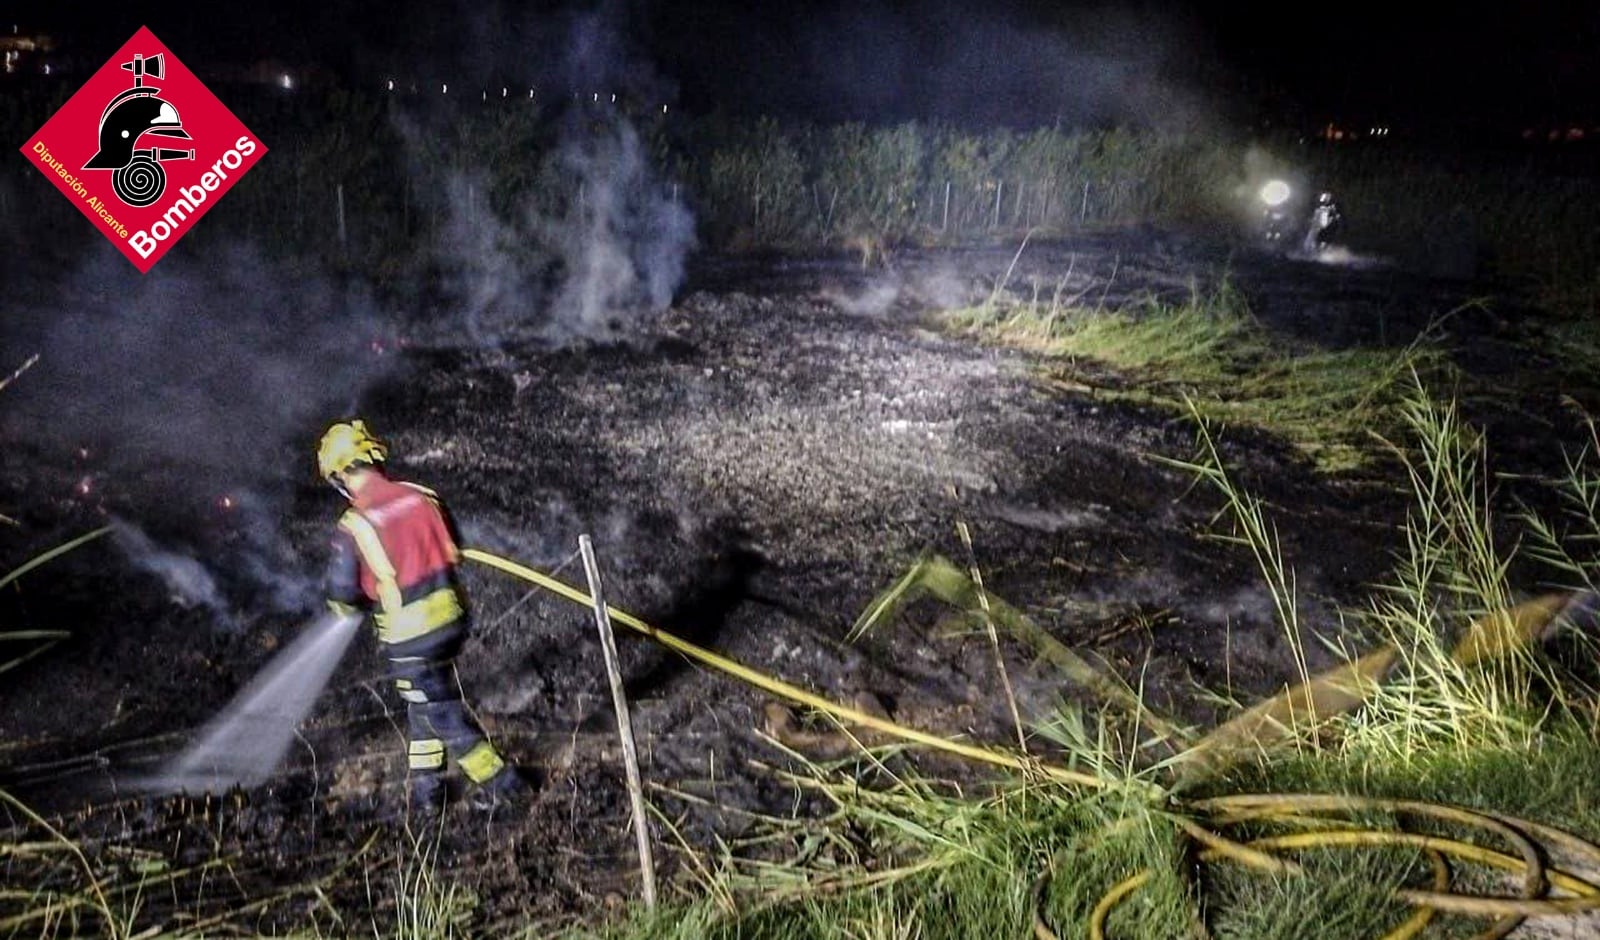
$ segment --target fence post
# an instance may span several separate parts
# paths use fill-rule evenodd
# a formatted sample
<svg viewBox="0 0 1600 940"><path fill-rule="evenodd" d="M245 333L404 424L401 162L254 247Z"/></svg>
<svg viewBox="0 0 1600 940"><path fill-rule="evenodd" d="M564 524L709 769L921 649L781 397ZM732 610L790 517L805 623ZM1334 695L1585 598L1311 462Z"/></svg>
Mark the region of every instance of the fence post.
<svg viewBox="0 0 1600 940"><path fill-rule="evenodd" d="M997 181L996 198L993 210L991 225L991 229L996 228L998 224L1003 192L1003 179Z"/></svg>
<svg viewBox="0 0 1600 940"><path fill-rule="evenodd" d="M1090 180L1085 180L1083 187L1082 205L1080 212L1080 224L1086 220L1087 210L1090 188Z"/></svg>
<svg viewBox="0 0 1600 940"><path fill-rule="evenodd" d="M347 233L343 182L336 184L337 221L338 241L342 252L347 246Z"/></svg>
<svg viewBox="0 0 1600 940"><path fill-rule="evenodd" d="M589 534L582 534L579 539L579 547L583 560L612 695L623 752L632 816L641 868L644 899L647 909L654 909L656 902L656 890L653 858L636 748L609 615L604 601L600 576Z"/></svg>
<svg viewBox="0 0 1600 940"><path fill-rule="evenodd" d="M951 189L951 182L947 179L944 189L943 212L941 226L941 232L948 232L948 227L949 209Z"/></svg>

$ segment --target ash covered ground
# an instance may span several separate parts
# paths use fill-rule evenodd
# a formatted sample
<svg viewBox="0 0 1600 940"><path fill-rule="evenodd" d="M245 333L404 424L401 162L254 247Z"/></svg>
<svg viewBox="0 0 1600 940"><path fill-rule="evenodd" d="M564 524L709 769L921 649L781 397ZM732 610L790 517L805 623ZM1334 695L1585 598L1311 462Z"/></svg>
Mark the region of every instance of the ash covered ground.
<svg viewBox="0 0 1600 940"><path fill-rule="evenodd" d="M385 366L354 406L392 444L394 473L442 490L471 543L582 581L573 557L579 533L593 534L612 603L686 638L842 701L869 695L899 722L997 744L1012 738L1011 721L987 639L940 628L947 611L924 601L891 628L852 646L844 635L863 607L925 550L967 562L955 526L967 523L988 591L1019 606L1069 646L1092 652L1187 721L1211 721L1196 687L1253 700L1293 676L1292 661L1251 558L1210 538L1219 501L1154 456L1191 457L1193 429L1177 415L1050 386L1032 354L990 348L941 329L935 312L983 300L1011 265L1015 249L900 252L888 269L864 270L855 259L711 258L700 261L670 309L613 343L552 347L509 330L492 346L462 344L419 310L372 351ZM341 867L376 832L367 857L395 867L394 819L404 773L402 719L369 637L351 651L279 777L256 791L205 798L139 798L124 783L182 745L308 619L230 564L315 572L339 501L309 478L310 451L325 415L305 422L277 455L294 485L269 508L281 536L267 544L246 533L237 508L184 490L181 472L120 473L95 466L95 453L62 453L11 422L0 483L20 556L115 516L205 566L222 601L207 605L104 542L31 573L4 601L8 625L71 631L72 638L7 674L0 695L6 785L96 853L160 859L175 869L226 856L231 866L202 903L177 886L154 903L194 919L276 888L328 880L331 895L364 898L360 875ZM545 777L527 813L489 817L460 805L440 848L441 863L475 890L479 924L590 915L634 886L626 801L599 646L589 613L477 567L467 570L478 630L459 666L469 697L504 750ZM1109 308L1150 291L1179 297L1228 275L1268 326L1294 344L1403 344L1476 290L1375 265L1331 266L1231 253L1227 246L1150 233L1029 245L1006 282L1012 291L1067 282ZM762 734L774 725L761 695L624 634L621 653L647 780L734 807L788 812L797 794L751 761L786 761ZM1245 485L1268 500L1298 579L1305 625L1333 635L1338 605L1357 604L1385 572L1406 499L1381 472L1334 481L1317 475L1287 444L1255 431L1229 430L1222 451ZM1449 321L1460 361L1482 375L1512 374L1531 365L1515 345L1516 315L1475 309ZM1505 455L1529 465L1552 459L1560 411L1553 391L1483 415ZM1024 717L1043 721L1073 689L1011 645L1009 669ZM744 824L657 789L651 796L691 841ZM254 914L267 926L323 913L303 892ZM925 758L930 773L966 772ZM1312 644L1312 669L1333 660Z"/></svg>

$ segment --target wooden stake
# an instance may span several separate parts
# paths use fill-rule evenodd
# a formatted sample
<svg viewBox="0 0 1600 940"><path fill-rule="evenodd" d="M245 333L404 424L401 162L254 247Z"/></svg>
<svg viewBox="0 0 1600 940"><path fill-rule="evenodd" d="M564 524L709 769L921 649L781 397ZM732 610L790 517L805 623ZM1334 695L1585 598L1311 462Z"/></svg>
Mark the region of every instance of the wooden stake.
<svg viewBox="0 0 1600 940"><path fill-rule="evenodd" d="M345 249L347 242L347 236L344 195L342 183L336 185L337 215L337 225L338 237L341 249Z"/></svg>
<svg viewBox="0 0 1600 940"><path fill-rule="evenodd" d="M654 909L656 902L655 872L637 753L614 640L612 626L603 597L601 581L590 537L580 534L579 543L604 655L623 751L634 826L642 875L644 900L647 908Z"/></svg>

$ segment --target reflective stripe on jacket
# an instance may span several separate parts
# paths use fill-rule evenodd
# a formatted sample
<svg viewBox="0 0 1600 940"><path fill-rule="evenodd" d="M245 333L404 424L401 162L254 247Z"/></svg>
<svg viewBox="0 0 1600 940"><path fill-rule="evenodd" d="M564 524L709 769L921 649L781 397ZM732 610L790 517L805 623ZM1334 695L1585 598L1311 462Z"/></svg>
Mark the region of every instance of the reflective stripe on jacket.
<svg viewBox="0 0 1600 940"><path fill-rule="evenodd" d="M456 623L466 613L452 575L460 555L437 495L417 485L375 477L362 487L351 509L340 519L334 547L334 566L328 593L332 599L349 603L357 593L374 605L380 642L387 644L405 643Z"/></svg>

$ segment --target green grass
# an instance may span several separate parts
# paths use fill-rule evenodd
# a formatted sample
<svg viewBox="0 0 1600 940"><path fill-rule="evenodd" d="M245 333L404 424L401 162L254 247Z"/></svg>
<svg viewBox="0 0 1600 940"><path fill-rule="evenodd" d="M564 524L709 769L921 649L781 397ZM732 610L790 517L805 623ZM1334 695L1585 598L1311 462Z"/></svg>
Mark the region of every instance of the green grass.
<svg viewBox="0 0 1600 940"><path fill-rule="evenodd" d="M1533 644L1507 644L1502 654L1471 664L1455 655L1468 631L1491 623L1518 603L1507 574L1515 551L1497 540L1482 436L1463 421L1455 401L1436 401L1414 372L1393 406L1407 434L1385 443L1405 477L1412 499L1388 582L1377 585L1365 607L1343 611L1339 636L1314 638L1333 647L1349 662L1382 645L1397 650L1397 663L1359 711L1340 717L1339 734L1402 765L1424 749L1446 741L1465 748L1525 744L1537 733L1538 717L1552 703L1535 700L1539 692L1563 688L1562 678L1533 652ZM1272 596L1301 681L1309 681L1304 650L1307 638L1299 622L1294 578L1261 502L1239 487L1217 451L1210 423L1192 403L1199 455L1193 462L1166 461L1192 471L1222 495L1230 527L1221 540L1246 547L1252 553ZM1545 534L1546 556L1581 572L1584 568L1568 554L1559 554L1565 542L1535 516L1526 516L1531 535Z"/></svg>
<svg viewBox="0 0 1600 940"><path fill-rule="evenodd" d="M1295 349L1278 339L1251 315L1245 298L1225 280L1211 293L1194 289L1187 301L1175 303L1152 298L1123 309L1106 310L1063 303L1059 289L1051 299L1012 300L999 289L986 305L947 313L948 323L996 343L1033 350L1046 357L1048 375L1101 397L1186 410L1186 400L1208 421L1256 427L1282 436L1326 472L1350 471L1367 465L1380 450L1370 432L1398 427L1398 390L1413 371L1438 372L1445 359L1425 336L1405 348Z"/></svg>
<svg viewBox="0 0 1600 940"><path fill-rule="evenodd" d="M1387 751L1355 747L1286 755L1270 764L1247 764L1207 787L1217 792L1334 792L1448 803L1534 820L1592 839L1600 835L1600 756L1592 716L1570 713L1541 724L1538 735L1521 744L1496 748L1445 745L1419 750L1402 762ZM1459 866L1454 873L1456 889L1492 894L1510 894L1512 889L1473 866ZM1437 932L1423 936L1473 936L1486 925L1484 920L1440 915ZM1304 906L1307 918L1336 916L1343 902ZM1362 865L1363 855L1342 851L1333 858L1347 865ZM1445 827L1442 832L1492 845L1494 840ZM1379 894L1396 880L1373 877L1371 885ZM1425 882L1421 867L1412 866L1411 883ZM1246 900L1245 908L1272 906L1264 898L1260 904ZM1240 937L1266 937L1274 934L1243 932ZM1240 890L1260 890L1260 883ZM1378 937L1382 931L1370 931L1367 937Z"/></svg>
<svg viewBox="0 0 1600 940"><path fill-rule="evenodd" d="M1111 912L1109 937L1189 937L1198 910L1216 940L1381 937L1413 910L1389 895L1399 886L1426 887L1433 877L1430 863L1417 849L1310 849L1295 853L1306 873L1274 876L1229 865L1208 865L1194 882L1175 813L1207 795L1258 792L1355 794L1463 805L1540 821L1591 839L1600 836L1600 752L1595 699L1576 693L1531 645L1473 667L1456 662L1451 653L1468 627L1516 599L1506 576L1515 546L1497 544L1481 436L1463 423L1452 402L1436 401L1414 377L1393 394L1397 420L1406 433L1387 443L1416 496L1390 583L1376 586L1369 606L1346 611L1353 644L1393 643L1402 651L1386 683L1361 709L1325 717L1319 735L1184 779L1181 795L1150 799L1148 786L1172 786L1169 767L1128 746L1110 706L1091 723L1077 711L1038 731L1066 750L1072 763L1112 781L1105 791L1086 792L1010 777L984 793L954 793L917 777L903 765L858 761L783 774L797 789L828 794L835 812L823 821L793 824L823 843L849 832L848 849L753 861L725 848L715 866L718 901L688 901L668 917L618 924L596 932L605 937L948 937L1029 935L1036 910L1059 936L1086 936L1093 908L1112 885L1148 867L1153 879ZM1200 454L1190 465L1224 499L1224 540L1253 553L1278 603L1281 625L1299 645L1311 642L1298 619L1291 561L1282 557L1270 519L1220 462L1207 420L1200 416ZM1600 476L1573 470L1569 511L1588 524L1571 543L1549 523L1550 557L1583 584L1600 574L1594 508L1600 501ZM1485 834L1448 823L1421 824L1373 813L1359 822L1385 830L1406 821L1408 829L1483 843ZM1504 895L1512 890L1485 870L1454 864L1452 890ZM1423 936L1467 937L1482 932L1482 919L1440 914ZM911 587L903 580L862 619L876 624L891 618ZM1236 839L1269 834L1276 824L1260 823L1222 830ZM1052 872L1036 904L1029 889L1046 870Z"/></svg>
<svg viewBox="0 0 1600 940"><path fill-rule="evenodd" d="M1419 752L1447 739L1465 747L1524 746L1538 734L1538 718L1543 706L1534 697L1538 688L1560 688L1556 678L1530 648L1519 648L1478 667L1460 665L1451 653L1468 624L1512 607L1516 600L1507 573L1513 557L1511 547L1496 543L1482 436L1464 425L1454 403L1435 403L1418 384L1404 401L1403 411L1414 446L1397 450L1414 496L1390 583L1381 586L1360 619L1370 632L1400 650L1400 666L1349 730L1402 766Z"/></svg>
<svg viewBox="0 0 1600 940"><path fill-rule="evenodd" d="M1226 827L1195 807L1206 796L1255 792L1356 794L1456 804L1533 819L1587 837L1600 837L1600 707L1529 646L1476 666L1459 664L1451 654L1469 626L1519 599L1507 575L1518 545L1498 540L1482 437L1409 369L1383 384L1384 418L1396 433L1376 440L1415 495L1389 582L1376 586L1368 604L1344 611L1348 657L1385 642L1401 650L1395 668L1363 707L1325 720L1287 746L1193 773L1169 755L1145 748L1147 710L1129 706L1131 691L1107 682L1101 711L1065 707L1032 735L1034 753L1101 779L1101 789L1071 788L1020 772L962 785L934 778L901 748L862 749L847 760L819 764L793 752L763 773L821 811L757 817L749 807L726 807L755 822L737 836L694 845L674 831L663 847L680 873L662 909L572 927L569 936L611 938L947 938L1027 936L1041 923L1061 937L1086 937L1094 909L1112 886L1145 870L1151 879L1114 909L1106 923L1109 938L1194 937L1198 918L1215 940L1344 939L1381 937L1412 911L1390 896L1393 888L1427 886L1432 867L1415 849L1310 849L1293 853L1305 873L1272 875L1227 864L1196 866L1191 827L1197 822L1240 841L1278 831L1278 822ZM1172 314L1182 329L1190 318L1221 318L1239 330L1228 343L1195 346L1131 326L1142 368L1187 368L1192 381L1172 399L1196 420L1198 455L1186 464L1221 503L1219 538L1254 558L1297 655L1285 683L1305 677L1304 647L1316 641L1300 618L1292 560L1284 555L1265 507L1221 460L1199 377L1243 367L1237 349L1252 349L1260 362L1277 356L1225 300L1221 308L1198 302ZM355 870L379 888L359 910L317 909L333 925L422 940L483 935L479 897L437 867L434 851L410 843L391 860L375 852ZM177 936L145 929L138 909L123 907L129 890L63 837L46 847L0 846L16 860L31 851L61 887L12 903L25 936L65 936L102 926L113 936ZM1555 485L1566 497L1562 519L1522 515L1536 557L1570 584L1600 582L1600 474L1592 441ZM913 585L908 577L870 609L861 630L892 620ZM1454 889L1505 895L1510 889L1478 869L1456 865ZM1425 937L1468 937L1482 932L1480 919L1440 915ZM1022 638L1002 598L985 595L984 610L1014 639ZM1091 688L1096 678L1063 649L1064 674ZM1483 841L1483 833L1437 822L1422 831ZM1408 821L1370 812L1358 821L1384 830ZM664 789L657 800L663 823L674 818L676 796ZM486 935L533 936L543 927L513 924ZM965 609L964 592L946 584L942 598ZM308 884L267 902L322 890ZM248 923L246 908L218 928Z"/></svg>
<svg viewBox="0 0 1600 940"><path fill-rule="evenodd" d="M1185 922L1191 903L1178 876L1178 828L1140 802L1129 803L1117 794L1087 797L1056 787L1025 788L1015 784L985 797L935 792L929 782L903 776L899 785L862 794L849 768L810 768L804 787L823 786L840 796L838 815L828 821L830 832L849 832L854 843L780 861L759 862L727 856L723 876L734 889L739 906L731 911L706 900L678 906L673 915L579 934L616 937L926 937L1021 936L1030 929L1035 909L1033 886L1041 873L1053 870L1043 896L1045 918L1062 925L1084 918L1106 886L1142 868L1151 867L1165 873L1127 913L1145 936L1163 935L1160 925ZM794 833L793 849L806 845L805 834Z"/></svg>
<svg viewBox="0 0 1600 940"><path fill-rule="evenodd" d="M1411 911L1388 896L1393 886L1427 886L1430 869L1419 853L1409 850L1309 850L1298 855L1308 870L1304 876L1269 876L1224 865L1207 866L1199 879L1186 882L1187 863L1178 828L1163 811L1119 794L1088 796L1053 786L1028 787L1014 780L995 796L930 796L908 779L905 786L845 800L828 829L851 832L858 844L852 859L831 856L762 864L723 859L732 907L711 900L681 901L654 916L573 931L573 936L617 938L952 938L1030 935L1036 909L1032 889L1042 871L1052 871L1037 909L1060 937L1086 937L1090 914L1110 886L1147 867L1154 879L1115 909L1107 922L1108 937L1185 937L1200 909L1215 940L1276 940L1296 936L1361 940L1381 936ZM1203 792L1329 792L1381 795L1463 804L1541 820L1592 836L1600 831L1600 750L1590 728L1570 719L1550 723L1536 746L1491 751L1445 747L1421 754L1407 766L1357 753L1291 755L1275 762L1246 765L1209 783ZM1441 914L1429 936L1470 936L1482 929L1483 920ZM814 780L843 792L860 787L849 769L814 769ZM1491 889L1492 879L1458 867L1457 888ZM1460 837L1468 834L1447 826L1434 831Z"/></svg>
<svg viewBox="0 0 1600 940"><path fill-rule="evenodd" d="M1213 908L1217 911L1209 929L1216 938L1241 938L1314 936L1326 940L1373 940L1395 926L1407 913L1406 907L1389 899L1381 886L1395 884L1424 885L1427 866L1419 851L1396 851L1370 852L1353 857L1329 854L1317 855L1304 860L1307 870L1304 877L1265 878L1231 869L1220 870L1213 884ZM1117 936L1139 936L1124 931Z"/></svg>
<svg viewBox="0 0 1600 940"><path fill-rule="evenodd" d="M434 832L412 833L408 826L405 836L406 845L396 851L394 871L391 881L394 903L392 924L381 924L376 916L371 917L371 929L375 935L384 935L397 940L452 940L474 936L471 923L480 901L468 887L441 874L438 867L439 841L442 834L442 816L440 828Z"/></svg>
<svg viewBox="0 0 1600 940"><path fill-rule="evenodd" d="M1567 452L1564 473L1557 479L1545 482L1557 497L1559 507L1554 516L1545 517L1523 506L1519 518L1529 533L1527 551L1554 572L1559 583L1574 589L1600 590L1600 426L1592 416L1584 415L1589 439L1577 452Z"/></svg>

